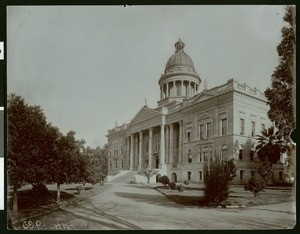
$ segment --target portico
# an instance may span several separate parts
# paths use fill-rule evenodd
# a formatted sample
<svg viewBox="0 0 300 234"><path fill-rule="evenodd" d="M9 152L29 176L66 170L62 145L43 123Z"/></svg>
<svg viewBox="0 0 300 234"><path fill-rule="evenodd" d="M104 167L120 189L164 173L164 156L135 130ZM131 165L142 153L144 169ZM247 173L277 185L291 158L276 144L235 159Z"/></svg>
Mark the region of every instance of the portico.
<svg viewBox="0 0 300 234"><path fill-rule="evenodd" d="M159 169L166 170L167 164L173 165L181 162L182 155L181 148L182 140L182 121L172 123L168 124L162 124L158 125L132 133L126 137L127 144L129 149L128 153L127 158L129 158L129 167L131 171L136 170L142 170L148 168L155 169ZM157 163L156 155L160 156L159 157L159 162Z"/></svg>

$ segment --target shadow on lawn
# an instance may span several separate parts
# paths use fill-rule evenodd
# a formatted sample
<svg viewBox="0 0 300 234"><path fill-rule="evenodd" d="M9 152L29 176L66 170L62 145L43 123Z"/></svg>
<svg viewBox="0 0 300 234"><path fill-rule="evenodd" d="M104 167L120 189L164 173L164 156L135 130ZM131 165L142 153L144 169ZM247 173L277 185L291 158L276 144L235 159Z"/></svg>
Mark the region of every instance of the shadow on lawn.
<svg viewBox="0 0 300 234"><path fill-rule="evenodd" d="M56 203L56 199L57 193L56 191L49 190L47 195L41 196L34 195L32 191L30 190L25 190L21 191L18 191L18 209L21 210L37 208L37 207L47 205L52 203ZM68 200L74 198L74 195L61 191L61 200ZM12 210L12 198L8 199L8 204L7 208L8 210Z"/></svg>
<svg viewBox="0 0 300 234"><path fill-rule="evenodd" d="M119 197L126 198L133 200L137 202L143 202L156 205L168 207L173 207L177 205L178 206L181 208L183 207L178 204L175 204L172 202L164 198L166 197L159 195L143 194L131 193L119 192L114 193Z"/></svg>
<svg viewBox="0 0 300 234"><path fill-rule="evenodd" d="M172 195L166 195L167 198L172 201L179 204L187 206L194 206L192 207L199 206L204 207L208 206L207 203L203 197L197 196L190 196Z"/></svg>

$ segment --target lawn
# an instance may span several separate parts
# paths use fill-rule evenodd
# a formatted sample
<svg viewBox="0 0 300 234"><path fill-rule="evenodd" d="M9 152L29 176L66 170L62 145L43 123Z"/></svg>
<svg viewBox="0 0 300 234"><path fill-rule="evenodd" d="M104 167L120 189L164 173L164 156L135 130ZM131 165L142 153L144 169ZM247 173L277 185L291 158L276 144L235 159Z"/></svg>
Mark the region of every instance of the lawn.
<svg viewBox="0 0 300 234"><path fill-rule="evenodd" d="M243 186L231 186L229 190L230 192L228 197L225 203L226 205L241 206L248 206L263 205L294 201L295 199L292 188L290 187L281 187L283 188L270 187L259 193L256 197L248 191L244 191ZM204 189L200 187L186 187L186 190L183 192L179 192L176 190L171 190L166 186L158 186L154 188L162 193L169 199L177 203L189 206L208 206L204 200Z"/></svg>
<svg viewBox="0 0 300 234"><path fill-rule="evenodd" d="M36 196L31 190L31 185L24 186L18 190L18 213L13 215L11 211L12 211L12 207L13 193L12 189L8 189L8 216L9 218L8 223L16 223L20 221L29 217L35 217L47 212L51 212L59 209L61 205L68 204L76 204L76 202L81 201L103 190L107 189L111 186L105 183L103 186L97 185L92 186L91 184L86 184L84 190L79 194L74 194L77 192L76 187L79 184L65 184L61 185L61 202L58 204L56 200L57 193L56 188L56 184L51 184L47 186L48 190L48 194L45 196Z"/></svg>

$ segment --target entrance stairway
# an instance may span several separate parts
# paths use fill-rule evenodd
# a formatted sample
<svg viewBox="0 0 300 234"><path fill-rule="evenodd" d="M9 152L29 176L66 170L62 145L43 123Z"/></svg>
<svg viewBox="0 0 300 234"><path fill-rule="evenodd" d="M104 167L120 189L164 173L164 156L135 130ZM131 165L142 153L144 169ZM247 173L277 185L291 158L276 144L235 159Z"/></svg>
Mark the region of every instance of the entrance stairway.
<svg viewBox="0 0 300 234"><path fill-rule="evenodd" d="M137 171L128 171L122 175L119 176L115 178L113 178L108 182L111 183L128 183L129 180L136 175L137 175Z"/></svg>

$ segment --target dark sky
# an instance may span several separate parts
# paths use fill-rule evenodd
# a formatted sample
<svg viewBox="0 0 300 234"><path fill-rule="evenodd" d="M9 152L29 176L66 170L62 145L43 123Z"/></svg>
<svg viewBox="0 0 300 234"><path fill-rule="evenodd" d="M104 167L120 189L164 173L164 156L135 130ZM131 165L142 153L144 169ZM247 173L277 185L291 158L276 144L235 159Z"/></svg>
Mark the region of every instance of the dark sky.
<svg viewBox="0 0 300 234"><path fill-rule="evenodd" d="M281 39L281 30L283 23L284 6L150 6L122 7L117 6L81 7L70 6L56 7L9 6L7 12L7 30L8 93L13 92L24 97L26 101L33 105L41 105L49 122L60 128L63 133L74 130L78 139L84 138L90 147L103 146L106 142L107 130L113 128L116 120L121 124L130 121L143 105L146 97L150 107L156 108L159 97L158 81L168 59L174 52L174 43L180 38L186 44L185 51L193 60L196 70L202 79L200 90L203 90L203 81L207 80L208 88L223 84L232 78L264 91L270 82L270 77L278 62L276 48Z"/></svg>

